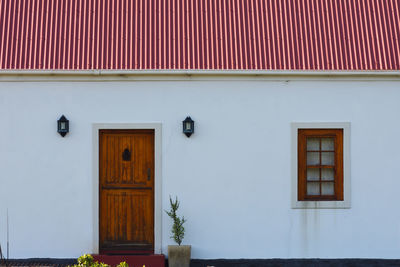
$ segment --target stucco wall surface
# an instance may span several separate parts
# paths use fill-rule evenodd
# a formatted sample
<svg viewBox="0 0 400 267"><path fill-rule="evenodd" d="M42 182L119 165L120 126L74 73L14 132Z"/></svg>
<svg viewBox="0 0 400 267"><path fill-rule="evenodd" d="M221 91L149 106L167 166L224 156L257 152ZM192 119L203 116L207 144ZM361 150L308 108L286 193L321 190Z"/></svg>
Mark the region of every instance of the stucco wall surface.
<svg viewBox="0 0 400 267"><path fill-rule="evenodd" d="M0 88L0 245L6 251L6 210L9 214L10 258L43 257L76 257L84 253L96 252L93 210L96 205L92 199L98 189L93 184L93 162L96 156L93 152L92 128L94 123L162 123L162 209L168 209L168 195L178 196L181 201L180 213L187 218L185 244L192 244L192 258L398 258L400 250L400 178L400 123L400 81L359 81L327 79L278 81L266 80L242 81L217 80L179 81L83 82L1 82ZM291 122L350 122L351 209L291 209ZM171 222L163 211L162 224L162 252L166 253L168 244L172 244L169 231ZM63 113L70 121L70 133L62 139L56 131L56 121ZM182 134L181 121L190 115L195 121L195 134L188 138Z"/></svg>

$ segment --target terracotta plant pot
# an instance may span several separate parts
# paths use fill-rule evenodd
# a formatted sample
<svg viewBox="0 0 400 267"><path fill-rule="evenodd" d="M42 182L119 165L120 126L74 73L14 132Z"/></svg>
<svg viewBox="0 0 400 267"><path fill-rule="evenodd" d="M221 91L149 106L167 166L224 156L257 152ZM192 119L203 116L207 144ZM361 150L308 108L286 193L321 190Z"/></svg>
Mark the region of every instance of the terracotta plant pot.
<svg viewBox="0 0 400 267"><path fill-rule="evenodd" d="M168 263L169 267L190 267L191 250L191 246L189 245L180 245L182 246L174 245L169 245L168 248Z"/></svg>

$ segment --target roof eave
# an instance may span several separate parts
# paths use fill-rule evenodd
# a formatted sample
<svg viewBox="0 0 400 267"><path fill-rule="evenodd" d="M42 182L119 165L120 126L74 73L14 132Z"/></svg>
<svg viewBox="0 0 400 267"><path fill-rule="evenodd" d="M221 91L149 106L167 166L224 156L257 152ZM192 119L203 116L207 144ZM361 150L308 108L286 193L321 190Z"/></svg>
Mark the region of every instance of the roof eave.
<svg viewBox="0 0 400 267"><path fill-rule="evenodd" d="M364 71L335 71L287 70L0 70L0 81L37 80L115 80L158 79L162 80L179 79L193 79L197 78L201 79L208 78L217 79L225 77L230 79L234 78L239 79L250 79L261 78L270 79L274 78L279 79L310 79L315 78L330 79L328 78L337 79L391 79L400 80L400 70Z"/></svg>

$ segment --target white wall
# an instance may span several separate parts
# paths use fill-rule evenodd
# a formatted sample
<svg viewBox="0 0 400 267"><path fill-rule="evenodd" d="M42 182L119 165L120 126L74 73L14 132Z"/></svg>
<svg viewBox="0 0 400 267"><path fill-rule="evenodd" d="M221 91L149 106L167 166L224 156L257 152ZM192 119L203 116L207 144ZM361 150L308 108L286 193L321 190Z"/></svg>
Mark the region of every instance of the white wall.
<svg viewBox="0 0 400 267"><path fill-rule="evenodd" d="M310 78L306 80L272 81L264 80L242 81L208 80L105 82L1 82L0 88L0 243L5 252L6 235L5 216L8 207L10 216L10 258L39 257L76 257L84 253L93 252L92 173L93 158L92 123L111 123L162 122L162 189L163 209L168 208L168 195L178 195L181 201L181 213L187 217L185 243L192 245L193 258L301 258L306 257L335 258L339 257L398 258L400 250L400 163L400 81L357 81ZM351 209L291 210L291 160L290 122L332 122L351 122ZM63 114L71 121L71 132L63 139L56 132L56 120ZM195 120L196 133L189 139L181 133L181 122L188 114ZM163 253L172 241L169 237L170 220L163 212L162 237Z"/></svg>

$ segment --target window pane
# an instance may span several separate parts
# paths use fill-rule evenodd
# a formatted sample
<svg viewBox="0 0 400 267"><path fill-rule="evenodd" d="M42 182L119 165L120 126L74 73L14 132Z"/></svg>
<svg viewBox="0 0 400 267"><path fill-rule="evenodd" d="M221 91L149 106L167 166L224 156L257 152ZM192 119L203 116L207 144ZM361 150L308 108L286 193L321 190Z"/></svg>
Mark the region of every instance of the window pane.
<svg viewBox="0 0 400 267"><path fill-rule="evenodd" d="M307 171L307 179L308 181L312 181L319 180L320 173L320 169L318 168L308 168Z"/></svg>
<svg viewBox="0 0 400 267"><path fill-rule="evenodd" d="M321 150L325 150L334 151L334 138L322 138L321 141Z"/></svg>
<svg viewBox="0 0 400 267"><path fill-rule="evenodd" d="M307 152L307 165L319 165L320 163L319 158L320 160L320 153L318 152Z"/></svg>
<svg viewBox="0 0 400 267"><path fill-rule="evenodd" d="M321 190L321 195L334 195L334 183L332 182L328 182L326 183L322 183Z"/></svg>
<svg viewBox="0 0 400 267"><path fill-rule="evenodd" d="M334 152L322 152L322 158L321 156L322 165L334 165Z"/></svg>
<svg viewBox="0 0 400 267"><path fill-rule="evenodd" d="M319 184L321 183L317 182L307 182L307 195L320 195L320 189Z"/></svg>
<svg viewBox="0 0 400 267"><path fill-rule="evenodd" d="M307 150L320 150L320 145L319 147L320 139L321 138L307 138Z"/></svg>
<svg viewBox="0 0 400 267"><path fill-rule="evenodd" d="M334 169L332 168L323 168L321 172L321 179L324 180L334 180Z"/></svg>

